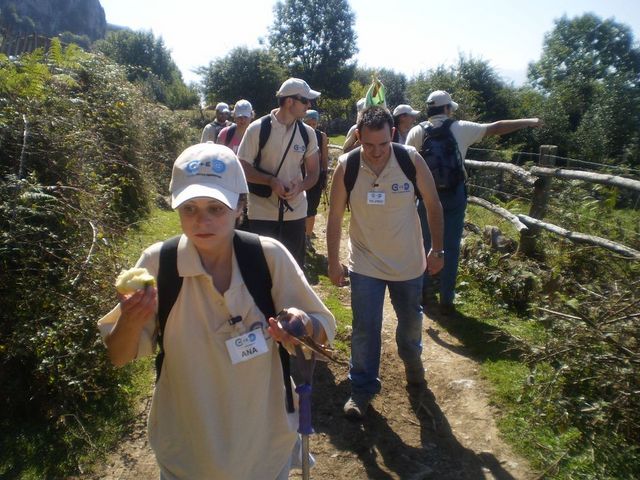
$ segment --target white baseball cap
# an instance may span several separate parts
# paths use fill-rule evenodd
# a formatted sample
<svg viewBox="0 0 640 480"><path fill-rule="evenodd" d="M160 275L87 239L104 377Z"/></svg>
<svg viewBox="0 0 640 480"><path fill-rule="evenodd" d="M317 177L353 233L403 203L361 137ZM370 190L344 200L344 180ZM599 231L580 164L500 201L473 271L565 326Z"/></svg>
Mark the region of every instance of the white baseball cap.
<svg viewBox="0 0 640 480"><path fill-rule="evenodd" d="M225 113L229 113L229 105L223 102L220 102L216 105L215 110L217 111L221 111Z"/></svg>
<svg viewBox="0 0 640 480"><path fill-rule="evenodd" d="M234 117L243 117L252 118L253 114L253 109L251 104L248 100L241 99L236 102L234 108L233 113Z"/></svg>
<svg viewBox="0 0 640 480"><path fill-rule="evenodd" d="M414 116L416 116L421 112L413 109L410 105L402 104L397 106L396 106L394 110L392 115L395 117L404 114L408 114Z"/></svg>
<svg viewBox="0 0 640 480"><path fill-rule="evenodd" d="M240 162L232 150L223 145L207 142L191 146L184 150L174 162L169 190L172 198L171 206L174 210L187 200L198 197L209 197L220 201L233 210L237 207L238 200L240 193L248 193L248 188L244 172Z"/></svg>
<svg viewBox="0 0 640 480"><path fill-rule="evenodd" d="M284 82L276 93L276 97L285 97L297 95L309 99L314 99L321 95L319 91L312 90L304 80L296 78L290 78Z"/></svg>
<svg viewBox="0 0 640 480"><path fill-rule="evenodd" d="M437 90L430 94L427 100L427 107L438 107L447 105L451 105L453 111L457 110L458 104L453 101L449 93L445 91Z"/></svg>

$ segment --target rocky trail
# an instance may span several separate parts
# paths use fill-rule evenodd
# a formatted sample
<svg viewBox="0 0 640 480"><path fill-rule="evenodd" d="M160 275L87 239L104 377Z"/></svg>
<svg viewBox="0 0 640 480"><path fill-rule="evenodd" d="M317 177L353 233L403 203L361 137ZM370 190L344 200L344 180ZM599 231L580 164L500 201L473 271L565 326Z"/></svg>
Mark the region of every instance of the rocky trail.
<svg viewBox="0 0 640 480"><path fill-rule="evenodd" d="M320 364L316 369L312 403L315 434L311 436L310 448L317 461L310 477L317 479L400 479L413 480L432 479L497 480L510 479L527 480L537 478L526 462L520 458L501 440L496 424L498 413L488 400L488 387L480 377L478 366L458 339L452 333L463 327L464 317L449 319L427 311L424 322L424 362L427 372L427 386L417 391L409 391L405 385L403 364L397 355L395 340L395 316L387 297L383 330L383 348L381 366L382 391L374 400L365 420L360 422L345 419L341 408L349 396L348 367L336 364ZM159 475L155 460L146 440L146 417L150 401L145 401L137 420L120 446L88 478L95 480L132 480L157 479ZM324 221L321 214L317 217L316 231L319 238L314 242L319 255L326 250L323 239ZM290 479L301 479L301 472L293 470Z"/></svg>

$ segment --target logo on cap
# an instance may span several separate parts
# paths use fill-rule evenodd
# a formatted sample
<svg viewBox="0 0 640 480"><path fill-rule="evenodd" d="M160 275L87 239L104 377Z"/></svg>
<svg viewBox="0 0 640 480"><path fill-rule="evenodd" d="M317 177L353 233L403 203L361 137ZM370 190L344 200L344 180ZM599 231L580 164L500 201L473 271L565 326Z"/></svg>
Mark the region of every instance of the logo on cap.
<svg viewBox="0 0 640 480"><path fill-rule="evenodd" d="M220 160L214 160L212 166L212 170L216 173L221 174L226 170L226 166L225 163Z"/></svg>

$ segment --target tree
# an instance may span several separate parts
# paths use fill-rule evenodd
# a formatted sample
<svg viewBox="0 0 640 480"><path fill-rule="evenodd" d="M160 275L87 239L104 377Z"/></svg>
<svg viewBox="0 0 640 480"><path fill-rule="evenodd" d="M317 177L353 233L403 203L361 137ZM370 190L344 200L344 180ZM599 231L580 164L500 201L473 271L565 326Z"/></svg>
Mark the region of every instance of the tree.
<svg viewBox="0 0 640 480"><path fill-rule="evenodd" d="M202 76L203 92L208 103L214 103L220 101L231 103L239 99L244 98L250 101L258 115L266 114L276 106L275 93L286 77L286 73L273 54L266 49L256 49L250 50L245 47L237 47L226 56L210 63L208 67L201 67L197 72Z"/></svg>
<svg viewBox="0 0 640 480"><path fill-rule="evenodd" d="M291 75L303 78L314 88L329 96L346 97L350 94L349 86L353 73L353 65L348 65L349 61L357 51L356 36L354 30L355 16L349 5L347 0L287 0L277 2L274 8L274 21L269 30L269 44L276 53L280 61L286 65Z"/></svg>
<svg viewBox="0 0 640 480"><path fill-rule="evenodd" d="M199 99L195 88L185 86L181 73L172 58L161 37L156 39L152 32L123 30L111 31L104 40L97 41L94 45L94 49L104 54L119 64L126 66L129 80L141 84L145 92L152 98L165 104L171 108L186 108L196 105Z"/></svg>
<svg viewBox="0 0 640 480"><path fill-rule="evenodd" d="M640 49L635 42L630 27L610 19L603 20L591 13L570 19L565 16L556 21L554 29L545 36L543 51L540 60L529 65L529 80L532 86L547 95L549 103L555 105L561 112L550 112L553 116L560 115L568 118L568 130L563 132L566 148L561 154L588 158L596 162L614 158L638 165L638 132L640 128Z"/></svg>

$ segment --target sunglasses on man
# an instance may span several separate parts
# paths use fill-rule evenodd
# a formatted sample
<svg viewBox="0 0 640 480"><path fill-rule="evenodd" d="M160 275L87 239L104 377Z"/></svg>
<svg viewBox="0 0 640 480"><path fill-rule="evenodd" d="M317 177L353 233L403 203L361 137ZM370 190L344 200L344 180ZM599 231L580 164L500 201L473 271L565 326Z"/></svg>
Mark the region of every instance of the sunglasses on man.
<svg viewBox="0 0 640 480"><path fill-rule="evenodd" d="M311 104L311 100L307 98L297 95L296 96L292 96L289 98L291 98L298 101L303 104L308 106Z"/></svg>

